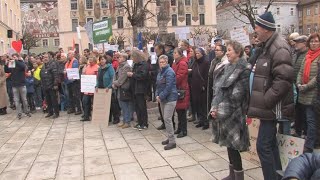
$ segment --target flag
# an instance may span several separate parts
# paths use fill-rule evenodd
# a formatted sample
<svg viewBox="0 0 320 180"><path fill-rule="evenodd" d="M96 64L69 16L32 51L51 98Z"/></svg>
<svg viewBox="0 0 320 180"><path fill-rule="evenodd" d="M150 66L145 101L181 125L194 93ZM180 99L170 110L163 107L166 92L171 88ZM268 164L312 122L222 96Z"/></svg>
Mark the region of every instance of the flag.
<svg viewBox="0 0 320 180"><path fill-rule="evenodd" d="M75 41L73 37L72 47L72 51L75 51Z"/></svg>
<svg viewBox="0 0 320 180"><path fill-rule="evenodd" d="M142 38L142 34L143 33L139 32L137 40L138 40L138 49L141 50L143 49Z"/></svg>

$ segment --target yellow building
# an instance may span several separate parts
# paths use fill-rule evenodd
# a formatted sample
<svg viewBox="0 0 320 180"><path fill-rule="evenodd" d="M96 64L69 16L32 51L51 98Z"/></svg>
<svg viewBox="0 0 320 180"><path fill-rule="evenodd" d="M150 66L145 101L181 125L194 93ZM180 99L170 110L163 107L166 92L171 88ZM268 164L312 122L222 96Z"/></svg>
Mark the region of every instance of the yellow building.
<svg viewBox="0 0 320 180"><path fill-rule="evenodd" d="M83 27L89 20L98 21L108 17L113 19L112 27L113 29L113 37L121 36L125 36L124 45L132 45L132 36L133 38L132 27L128 20L124 9L116 7L118 0L58 0L60 45L65 51L71 48L74 40L76 44L80 44L82 49L89 47L89 40L85 30ZM215 33L216 29L216 4L214 0L169 0L169 19L167 26L167 30L169 33L176 32L176 37L185 38L189 38L189 32L193 32L194 27L206 27ZM159 28L156 16L142 22L143 27L138 28L138 32L145 31L159 32ZM151 3L146 7L155 15L161 10L159 4L155 3ZM78 38L76 27L80 25L81 41ZM142 2L148 2L146 0Z"/></svg>
<svg viewBox="0 0 320 180"><path fill-rule="evenodd" d="M299 5L298 3L298 8L299 14L298 12L299 22L299 33L308 35L312 33L319 32L320 20L320 12L319 7L320 9L320 4L319 0L300 0Z"/></svg>
<svg viewBox="0 0 320 180"><path fill-rule="evenodd" d="M21 17L20 4L20 0L0 0L0 55L1 55L8 52L8 48L11 48L11 42L21 38ZM8 30L12 30L12 38L8 38Z"/></svg>

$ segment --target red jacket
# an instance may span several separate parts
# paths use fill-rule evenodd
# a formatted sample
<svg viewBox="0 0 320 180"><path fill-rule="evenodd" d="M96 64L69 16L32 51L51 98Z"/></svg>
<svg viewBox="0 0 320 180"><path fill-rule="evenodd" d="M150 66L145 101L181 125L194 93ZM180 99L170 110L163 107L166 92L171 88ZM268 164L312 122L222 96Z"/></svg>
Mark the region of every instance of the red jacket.
<svg viewBox="0 0 320 180"><path fill-rule="evenodd" d="M176 105L176 109L186 109L189 107L190 95L188 81L188 61L186 57L182 57L180 60L173 63L172 67L176 75L176 86L178 90L186 90L185 97L184 99L180 100L178 100Z"/></svg>

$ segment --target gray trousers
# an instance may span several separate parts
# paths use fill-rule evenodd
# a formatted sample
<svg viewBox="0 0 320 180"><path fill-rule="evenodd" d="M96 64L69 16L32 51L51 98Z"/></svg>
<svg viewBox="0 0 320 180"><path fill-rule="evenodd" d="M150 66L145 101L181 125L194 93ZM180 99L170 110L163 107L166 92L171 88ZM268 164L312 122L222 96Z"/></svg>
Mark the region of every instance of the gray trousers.
<svg viewBox="0 0 320 180"><path fill-rule="evenodd" d="M166 129L168 135L169 143L175 143L174 130L172 121L172 117L175 110L176 105L176 101L171 101L173 102L165 102L167 103L160 102L161 112L162 110L163 116L163 117Z"/></svg>
<svg viewBox="0 0 320 180"><path fill-rule="evenodd" d="M17 114L21 114L22 112L21 103L22 102L24 110L23 112L25 113L29 113L28 106L27 98L26 97L27 93L26 86L22 86L18 87L14 87L12 88L14 100L16 108L16 110ZM21 98L21 101L20 100Z"/></svg>

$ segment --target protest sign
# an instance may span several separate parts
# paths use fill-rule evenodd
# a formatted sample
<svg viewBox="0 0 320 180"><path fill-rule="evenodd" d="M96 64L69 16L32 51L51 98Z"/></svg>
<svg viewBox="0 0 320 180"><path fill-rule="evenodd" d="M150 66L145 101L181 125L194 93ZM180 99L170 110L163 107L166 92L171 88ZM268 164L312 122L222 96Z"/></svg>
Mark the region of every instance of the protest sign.
<svg viewBox="0 0 320 180"><path fill-rule="evenodd" d="M133 60L127 60L128 64L132 67L133 67Z"/></svg>
<svg viewBox="0 0 320 180"><path fill-rule="evenodd" d="M94 22L93 25L92 29L93 31L93 40L94 44L96 44L108 42L109 39L112 35L112 24L111 19L107 19L102 21Z"/></svg>
<svg viewBox="0 0 320 180"><path fill-rule="evenodd" d="M198 35L194 37L193 36L194 45L198 47L206 47L208 45L208 41L209 37L207 34L201 34L203 35Z"/></svg>
<svg viewBox="0 0 320 180"><path fill-rule="evenodd" d="M95 92L96 82L96 75L81 75L81 92L86 93L93 93Z"/></svg>
<svg viewBox="0 0 320 180"><path fill-rule="evenodd" d="M109 89L108 93L107 91L106 93L106 89L98 89L98 91L94 93L93 107L92 118L91 122L95 124L107 124L108 126L109 121L110 107L111 101L112 89Z"/></svg>
<svg viewBox="0 0 320 180"><path fill-rule="evenodd" d="M240 28L236 29L230 31L230 35L231 39L237 41L243 45L243 46L250 45L249 34L244 30L246 29Z"/></svg>
<svg viewBox="0 0 320 180"><path fill-rule="evenodd" d="M242 153L242 157L247 160L255 164L260 166L260 161L257 153L256 146L257 139L259 130L260 123L259 119L251 118L247 118L247 122L249 131L250 144L251 144L249 151L245 152Z"/></svg>
<svg viewBox="0 0 320 180"><path fill-rule="evenodd" d="M80 78L79 75L79 69L77 68L70 68L66 69L67 74L67 78L70 79L79 79Z"/></svg>

